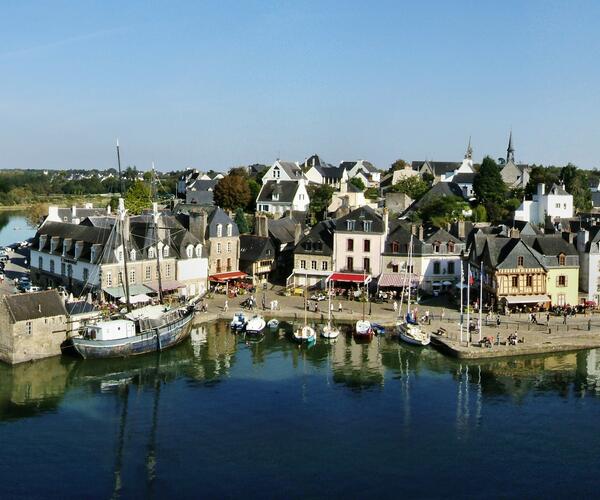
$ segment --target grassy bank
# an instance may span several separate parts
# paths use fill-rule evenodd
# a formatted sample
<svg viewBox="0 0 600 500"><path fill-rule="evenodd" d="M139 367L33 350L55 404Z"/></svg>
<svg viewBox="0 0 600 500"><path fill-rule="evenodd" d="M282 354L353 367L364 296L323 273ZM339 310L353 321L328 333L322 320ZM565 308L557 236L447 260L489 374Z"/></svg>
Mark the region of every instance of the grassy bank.
<svg viewBox="0 0 600 500"><path fill-rule="evenodd" d="M80 207L87 203L91 203L96 207L106 206L109 202L112 196L111 194L103 195L89 195L85 196L81 195L68 195L60 194L58 195L52 195L44 197L36 197L19 204L4 205L0 204L0 211L26 210L37 205L43 204L46 205L55 205L61 207L69 207L75 205Z"/></svg>

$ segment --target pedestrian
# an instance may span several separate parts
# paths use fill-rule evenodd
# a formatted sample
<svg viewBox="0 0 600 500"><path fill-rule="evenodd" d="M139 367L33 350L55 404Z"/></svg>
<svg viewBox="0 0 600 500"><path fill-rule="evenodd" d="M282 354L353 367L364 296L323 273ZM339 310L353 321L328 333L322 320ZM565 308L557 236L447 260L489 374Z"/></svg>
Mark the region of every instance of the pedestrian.
<svg viewBox="0 0 600 500"><path fill-rule="evenodd" d="M398 306L398 305L396 301L394 301L393 304L393 309L396 314Z"/></svg>
<svg viewBox="0 0 600 500"><path fill-rule="evenodd" d="M498 328L500 325L500 317L499 312L496 317L496 324Z"/></svg>
<svg viewBox="0 0 600 500"><path fill-rule="evenodd" d="M341 313L342 313L343 309L341 302L339 302L338 305L338 312Z"/></svg>
<svg viewBox="0 0 600 500"><path fill-rule="evenodd" d="M442 308L440 318L441 316L441 321L443 321L445 317L445 308Z"/></svg>
<svg viewBox="0 0 600 500"><path fill-rule="evenodd" d="M427 324L431 324L430 313L431 312L427 309L425 312L425 320Z"/></svg>
<svg viewBox="0 0 600 500"><path fill-rule="evenodd" d="M263 312L266 308L266 305L265 296L263 292L262 299L262 306Z"/></svg>
<svg viewBox="0 0 600 500"><path fill-rule="evenodd" d="M563 325L566 325L567 321L567 316L568 314L566 308L565 311L563 313Z"/></svg>
<svg viewBox="0 0 600 500"><path fill-rule="evenodd" d="M549 325L550 315L550 314L548 311L546 314L546 321L547 325Z"/></svg>
<svg viewBox="0 0 600 500"><path fill-rule="evenodd" d="M500 344L500 337L499 330L496 335L496 345L499 346Z"/></svg>
<svg viewBox="0 0 600 500"><path fill-rule="evenodd" d="M334 306L332 302L330 305L330 312L333 313L334 311Z"/></svg>
<svg viewBox="0 0 600 500"><path fill-rule="evenodd" d="M223 311L226 312L228 311L228 300L227 301L226 299L223 307Z"/></svg>

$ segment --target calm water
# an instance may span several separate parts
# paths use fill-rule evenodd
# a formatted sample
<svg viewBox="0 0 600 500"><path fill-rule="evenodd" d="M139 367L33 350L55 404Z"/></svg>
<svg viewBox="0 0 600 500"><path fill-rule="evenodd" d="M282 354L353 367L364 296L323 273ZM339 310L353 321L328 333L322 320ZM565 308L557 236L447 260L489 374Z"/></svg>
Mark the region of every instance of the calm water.
<svg viewBox="0 0 600 500"><path fill-rule="evenodd" d="M92 361L57 358L10 368L0 365L0 481L3 496L104 498L115 497L261 498L358 497L465 497L594 495L600 485L598 475L600 436L596 428L600 414L600 357L596 351L482 364L458 364L428 349L410 349L386 339L359 346L348 338L302 350L277 333L269 333L261 344L248 344L229 332L226 324L194 328L191 339L173 350L132 360Z"/></svg>
<svg viewBox="0 0 600 500"><path fill-rule="evenodd" d="M22 211L0 211L0 246L6 246L10 244L23 241L34 236L35 234L35 228L29 225Z"/></svg>

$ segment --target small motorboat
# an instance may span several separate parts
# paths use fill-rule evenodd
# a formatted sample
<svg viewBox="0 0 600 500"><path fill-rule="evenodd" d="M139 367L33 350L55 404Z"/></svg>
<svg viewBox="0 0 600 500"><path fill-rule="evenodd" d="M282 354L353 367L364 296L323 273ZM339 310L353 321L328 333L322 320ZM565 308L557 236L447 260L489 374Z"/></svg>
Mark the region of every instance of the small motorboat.
<svg viewBox="0 0 600 500"><path fill-rule="evenodd" d="M356 340L371 340L373 336L373 330L371 324L368 320L358 320L355 325L354 336Z"/></svg>
<svg viewBox="0 0 600 500"><path fill-rule="evenodd" d="M385 335L385 329L382 325L375 323L371 323L371 327L375 335L381 336Z"/></svg>
<svg viewBox="0 0 600 500"><path fill-rule="evenodd" d="M257 335L262 333L266 326L266 323L263 317L259 315L256 315L250 319L246 324L245 331L247 335Z"/></svg>
<svg viewBox="0 0 600 500"><path fill-rule="evenodd" d="M234 314L232 321L230 322L230 326L232 329L236 331L240 331L244 329L247 323L247 320L245 315L243 311L239 311Z"/></svg>
<svg viewBox="0 0 600 500"><path fill-rule="evenodd" d="M308 343L308 344L316 342L316 334L314 328L308 325L304 325L296 329L293 333L293 337L296 342L301 343Z"/></svg>
<svg viewBox="0 0 600 500"><path fill-rule="evenodd" d="M272 330L276 330L279 327L280 321L274 318L270 320L269 320L267 324L268 328Z"/></svg>

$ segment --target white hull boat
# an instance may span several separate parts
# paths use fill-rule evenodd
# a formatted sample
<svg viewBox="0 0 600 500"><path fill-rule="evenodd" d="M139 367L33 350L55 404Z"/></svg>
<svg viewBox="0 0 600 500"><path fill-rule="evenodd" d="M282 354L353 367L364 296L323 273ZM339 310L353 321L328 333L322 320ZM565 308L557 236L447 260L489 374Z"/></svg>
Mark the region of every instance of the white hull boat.
<svg viewBox="0 0 600 500"><path fill-rule="evenodd" d="M277 319L271 319L267 324L268 328L274 330L278 328L280 323Z"/></svg>
<svg viewBox="0 0 600 500"><path fill-rule="evenodd" d="M430 335L422 330L419 325L410 323L404 321L397 324L398 332L400 339L405 342L413 345L426 346L430 344Z"/></svg>
<svg viewBox="0 0 600 500"><path fill-rule="evenodd" d="M294 331L293 336L295 341L301 343L311 343L316 341L316 336L314 328L310 326L306 325L298 328Z"/></svg>
<svg viewBox="0 0 600 500"><path fill-rule="evenodd" d="M238 331L243 330L247 323L246 315L242 312L236 312L233 317L232 321L230 323L230 327L234 330Z"/></svg>
<svg viewBox="0 0 600 500"><path fill-rule="evenodd" d="M371 327L371 323L366 320L358 320L355 325L355 330L354 334L356 339L372 339L373 335L373 331Z"/></svg>
<svg viewBox="0 0 600 500"><path fill-rule="evenodd" d="M249 335L257 335L263 332L266 326L266 323L263 317L259 315L256 315L247 322L245 332Z"/></svg>
<svg viewBox="0 0 600 500"><path fill-rule="evenodd" d="M329 324L322 326L321 335L322 337L328 339L334 339L338 337L340 332L338 328L335 327L330 324Z"/></svg>

